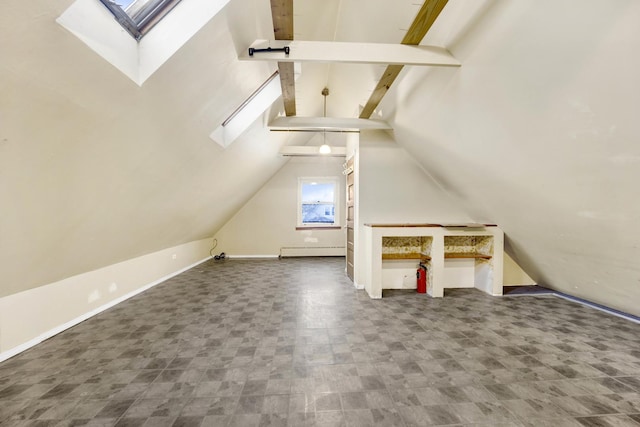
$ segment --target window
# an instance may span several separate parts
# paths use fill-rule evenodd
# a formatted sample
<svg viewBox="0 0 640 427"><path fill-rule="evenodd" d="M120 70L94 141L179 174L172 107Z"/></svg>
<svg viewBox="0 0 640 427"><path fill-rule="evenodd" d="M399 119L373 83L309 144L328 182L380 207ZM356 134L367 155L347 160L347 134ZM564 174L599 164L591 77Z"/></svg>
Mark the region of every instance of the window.
<svg viewBox="0 0 640 427"><path fill-rule="evenodd" d="M140 86L214 17L220 13L230 0L181 1L163 2L162 13L156 15L153 24L157 24L157 29L150 31L151 26L147 25L141 31L131 25L132 32L125 30L113 16L117 14L126 16L125 23L130 18L123 9L132 4L134 0L110 0L75 0L55 21L68 30L88 47ZM145 34L143 38L136 38L136 33ZM136 1L141 4L146 2Z"/></svg>
<svg viewBox="0 0 640 427"><path fill-rule="evenodd" d="M180 2L180 0L100 0L111 12L122 27L126 29L136 40L140 40L146 33Z"/></svg>
<svg viewBox="0 0 640 427"><path fill-rule="evenodd" d="M299 178L298 193L298 227L330 227L339 225L339 209L338 202L339 190L338 186L339 182L338 178L330 177L324 177L320 178Z"/></svg>
<svg viewBox="0 0 640 427"><path fill-rule="evenodd" d="M226 148L248 129L250 125L256 121L281 95L281 85L278 71L277 70L261 85L219 126L210 134L210 138L224 148Z"/></svg>

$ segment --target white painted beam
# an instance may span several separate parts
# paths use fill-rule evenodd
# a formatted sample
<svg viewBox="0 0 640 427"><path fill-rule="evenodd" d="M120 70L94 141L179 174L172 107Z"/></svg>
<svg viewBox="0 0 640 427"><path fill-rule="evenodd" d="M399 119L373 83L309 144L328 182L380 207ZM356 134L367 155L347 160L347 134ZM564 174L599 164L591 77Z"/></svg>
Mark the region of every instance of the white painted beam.
<svg viewBox="0 0 640 427"><path fill-rule="evenodd" d="M323 154L319 152L319 146L284 146L279 151L281 155L291 157L346 157L346 147L339 147L331 146L331 152L327 154Z"/></svg>
<svg viewBox="0 0 640 427"><path fill-rule="evenodd" d="M272 131L319 131L323 130L332 131L351 131L356 132L362 130L372 130L376 129L387 130L393 129L387 122L380 120L353 118L312 117L304 117L296 116L294 117L279 117L273 120L268 126Z"/></svg>
<svg viewBox="0 0 640 427"><path fill-rule="evenodd" d="M305 62L330 62L411 65L428 66L444 66L457 67L462 64L445 48L434 46L409 45L395 44L310 41L256 40L250 47L254 49L279 49L289 46L289 55L281 51L272 51L256 52L250 57L248 48L239 56L239 60L252 61Z"/></svg>

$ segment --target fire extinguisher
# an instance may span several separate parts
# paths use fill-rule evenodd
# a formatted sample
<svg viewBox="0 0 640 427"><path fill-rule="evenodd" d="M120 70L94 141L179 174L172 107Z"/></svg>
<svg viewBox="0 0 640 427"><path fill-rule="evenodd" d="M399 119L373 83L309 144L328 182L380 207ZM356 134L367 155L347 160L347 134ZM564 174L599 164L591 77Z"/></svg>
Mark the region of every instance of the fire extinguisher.
<svg viewBox="0 0 640 427"><path fill-rule="evenodd" d="M427 268L424 264L420 263L417 272L417 292L420 293L426 293L427 287Z"/></svg>

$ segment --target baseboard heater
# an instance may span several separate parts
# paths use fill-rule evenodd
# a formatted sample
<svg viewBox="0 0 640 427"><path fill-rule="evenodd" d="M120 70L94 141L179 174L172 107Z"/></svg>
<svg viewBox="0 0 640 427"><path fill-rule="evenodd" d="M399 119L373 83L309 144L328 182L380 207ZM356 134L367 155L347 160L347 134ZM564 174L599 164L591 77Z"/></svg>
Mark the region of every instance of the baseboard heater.
<svg viewBox="0 0 640 427"><path fill-rule="evenodd" d="M313 247L281 247L279 256L280 258L289 257L301 257L324 256L346 256L346 248L343 246L335 246L319 247L315 246Z"/></svg>

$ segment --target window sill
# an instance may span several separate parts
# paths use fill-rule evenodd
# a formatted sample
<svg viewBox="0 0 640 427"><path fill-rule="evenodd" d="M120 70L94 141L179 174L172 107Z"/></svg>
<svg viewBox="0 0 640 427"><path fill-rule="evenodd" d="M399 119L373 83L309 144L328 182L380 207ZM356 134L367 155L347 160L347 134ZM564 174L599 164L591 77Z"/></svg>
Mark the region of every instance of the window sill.
<svg viewBox="0 0 640 427"><path fill-rule="evenodd" d="M343 228L340 226L297 226L296 229L297 231L302 230L339 230Z"/></svg>

